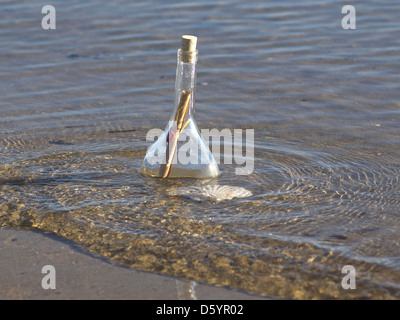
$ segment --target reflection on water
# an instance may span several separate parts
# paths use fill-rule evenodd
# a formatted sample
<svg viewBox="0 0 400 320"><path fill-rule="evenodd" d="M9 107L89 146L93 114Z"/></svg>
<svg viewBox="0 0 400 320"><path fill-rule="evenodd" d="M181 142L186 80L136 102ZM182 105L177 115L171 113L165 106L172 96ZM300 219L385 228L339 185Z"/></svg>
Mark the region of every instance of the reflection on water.
<svg viewBox="0 0 400 320"><path fill-rule="evenodd" d="M179 300L197 300L195 289L196 285L196 281L180 280L176 280L176 284L177 294Z"/></svg>
<svg viewBox="0 0 400 320"><path fill-rule="evenodd" d="M0 113L0 226L34 229L57 234L109 259L138 269L169 274L185 279L177 283L182 299L195 297L195 280L235 288L263 295L290 298L400 298L400 173L399 48L394 35L400 28L396 14L400 5L389 1L358 4L357 30L341 30L341 7L316 1L278 3L251 1L192 2L174 5L158 1L135 3L124 1L98 2L91 4L74 1L53 3L57 11L57 29L43 31L40 26L40 1L2 2L0 37L8 44L0 61L1 92ZM180 34L196 34L199 38L199 52L196 118L202 128L255 129L255 161L253 175L235 176L235 164L221 164L222 176L212 180L164 180L145 178L139 174L139 168L149 143L144 140L149 129L165 127L172 110L176 57ZM193 191L216 190L220 185L249 189L249 196L222 200L194 195ZM353 265L356 270L357 290L342 290L343 265Z"/></svg>

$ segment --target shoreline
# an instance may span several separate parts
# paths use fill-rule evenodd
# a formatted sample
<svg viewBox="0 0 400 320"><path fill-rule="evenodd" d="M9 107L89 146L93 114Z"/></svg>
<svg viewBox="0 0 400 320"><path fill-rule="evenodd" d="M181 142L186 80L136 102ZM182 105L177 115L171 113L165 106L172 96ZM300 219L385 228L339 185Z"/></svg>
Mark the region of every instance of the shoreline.
<svg viewBox="0 0 400 320"><path fill-rule="evenodd" d="M35 231L11 229L0 227L0 300L101 300L105 299L150 300L175 300L186 299L209 300L265 300L269 298L232 289L214 286L169 276L137 270L108 261L104 258L97 256L82 249L73 243L50 234L45 234ZM41 272L44 265L53 265L56 273L55 279L56 289L42 289L42 280L47 274Z"/></svg>

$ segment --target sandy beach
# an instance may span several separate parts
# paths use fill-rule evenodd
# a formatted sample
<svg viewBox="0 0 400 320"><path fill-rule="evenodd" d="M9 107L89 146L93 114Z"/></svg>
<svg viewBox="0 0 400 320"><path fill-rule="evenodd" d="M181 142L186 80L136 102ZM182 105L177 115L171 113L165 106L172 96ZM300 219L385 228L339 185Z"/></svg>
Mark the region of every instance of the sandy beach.
<svg viewBox="0 0 400 320"><path fill-rule="evenodd" d="M111 263L100 257L95 256L82 250L72 243L51 235L44 235L37 232L16 230L0 228L0 299L7 300L61 300L112 299L177 300L185 297L178 290L190 287L190 281L182 280L176 278L134 270L126 267ZM225 288L196 283L194 290L194 296L199 300L225 299L230 300L265 299L265 298ZM43 265L53 265L56 271L56 289L43 289L41 283L46 274L41 274Z"/></svg>

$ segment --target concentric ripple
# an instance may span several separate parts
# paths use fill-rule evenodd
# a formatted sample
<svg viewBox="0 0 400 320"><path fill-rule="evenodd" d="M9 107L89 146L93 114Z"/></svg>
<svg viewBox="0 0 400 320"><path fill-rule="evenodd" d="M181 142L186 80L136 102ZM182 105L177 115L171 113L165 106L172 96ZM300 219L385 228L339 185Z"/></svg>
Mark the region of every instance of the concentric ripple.
<svg viewBox="0 0 400 320"><path fill-rule="evenodd" d="M40 157L1 167L2 226L27 227L55 233L75 241L86 248L118 262L140 269L166 273L238 288L265 295L304 298L338 297L344 294L337 286L338 265L356 265L360 275L357 293L345 293L350 297L366 297L372 294L384 298L397 296L399 261L397 254L399 243L397 224L400 218L397 212L390 209L399 205L397 177L400 173L391 157L350 157L348 151L342 154L337 152L302 150L281 140L271 140L263 147L257 140L255 171L251 176L243 176L240 182L243 187L226 185L234 181L232 165L221 165L223 172L217 184L213 181L180 180L168 181L141 177L133 168L138 168L145 151L132 151L73 152ZM311 290L303 290L305 284ZM281 286L289 280L290 285Z"/></svg>
<svg viewBox="0 0 400 320"><path fill-rule="evenodd" d="M231 200L235 198L243 198L251 196L252 192L248 190L241 187L237 187L225 185L217 185L213 186L207 185L203 187L184 187L175 189L168 192L169 195L176 196L181 196L190 198L198 201L205 200L213 200L218 201Z"/></svg>

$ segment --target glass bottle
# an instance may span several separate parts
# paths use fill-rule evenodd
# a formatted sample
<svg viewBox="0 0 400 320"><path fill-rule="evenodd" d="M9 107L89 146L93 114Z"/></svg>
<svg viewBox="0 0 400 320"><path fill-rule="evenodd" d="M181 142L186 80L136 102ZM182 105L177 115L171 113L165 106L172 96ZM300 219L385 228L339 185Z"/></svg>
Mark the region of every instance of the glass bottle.
<svg viewBox="0 0 400 320"><path fill-rule="evenodd" d="M183 35L181 47L178 51L177 56L177 63L175 89L175 97L174 110L168 124L163 132L159 135L157 140L149 147L141 167L141 173L146 176L165 178L212 178L219 175L219 171L218 166L209 148L201 136L194 117L195 113L194 103L196 83L196 67L198 52L196 48L197 42L197 38L193 36Z"/></svg>

